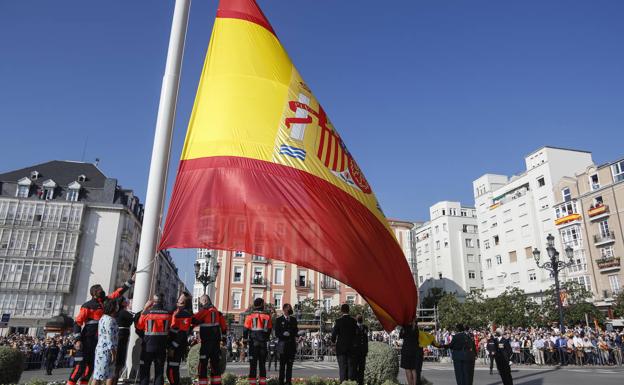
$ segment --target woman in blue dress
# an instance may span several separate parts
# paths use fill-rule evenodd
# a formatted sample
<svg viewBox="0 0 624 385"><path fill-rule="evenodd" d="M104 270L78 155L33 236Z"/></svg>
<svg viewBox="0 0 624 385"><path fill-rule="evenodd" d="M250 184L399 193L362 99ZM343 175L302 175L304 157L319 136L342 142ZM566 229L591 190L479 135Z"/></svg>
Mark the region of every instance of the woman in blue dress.
<svg viewBox="0 0 624 385"><path fill-rule="evenodd" d="M103 304L104 316L99 320L98 329L98 343L96 348L93 377L92 385L101 385L105 380L107 385L113 385L113 380L115 373L115 363L118 341L118 328L115 316L118 310L118 302L114 300L106 300Z"/></svg>

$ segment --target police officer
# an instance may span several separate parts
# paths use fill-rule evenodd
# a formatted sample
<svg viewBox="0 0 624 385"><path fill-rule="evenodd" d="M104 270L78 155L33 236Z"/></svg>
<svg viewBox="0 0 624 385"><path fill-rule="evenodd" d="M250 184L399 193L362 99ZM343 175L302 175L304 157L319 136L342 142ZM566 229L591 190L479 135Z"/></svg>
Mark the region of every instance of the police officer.
<svg viewBox="0 0 624 385"><path fill-rule="evenodd" d="M164 385L164 370L165 364L167 343L171 319L171 313L164 309L161 301L162 295L154 295L152 300L147 302L138 321L137 328L143 332L143 336L141 356L139 376L141 385L148 385L150 381L150 371L152 363L154 363L154 385Z"/></svg>
<svg viewBox="0 0 624 385"><path fill-rule="evenodd" d="M498 329L496 333L497 334L496 343L495 359L497 368L502 380L503 385L513 385L513 381L510 367L509 363L512 353L512 349L508 338L505 338L501 329Z"/></svg>
<svg viewBox="0 0 624 385"><path fill-rule="evenodd" d="M255 298L252 313L247 316L244 323L244 331L243 335L244 339L248 340L248 350L250 369L248 379L250 385L266 385L266 369L267 343L271 335L272 323L270 315L264 311L264 300L261 298ZM260 375L257 379L257 372L259 366Z"/></svg>
<svg viewBox="0 0 624 385"><path fill-rule="evenodd" d="M188 345L188 336L192 323L192 299L190 293L182 293L178 299L176 305L176 309L172 316L171 326L169 332L169 342L167 362L167 375L170 385L180 385L180 363L186 354Z"/></svg>
<svg viewBox="0 0 624 385"><path fill-rule="evenodd" d="M298 327L297 320L293 315L293 310L291 304L285 303L282 308L282 315L276 319L275 334L278 339L277 352L279 356L279 385L292 385L292 371L296 350L296 338L298 334Z"/></svg>
<svg viewBox="0 0 624 385"><path fill-rule="evenodd" d="M105 299L116 299L122 296L134 283L135 274L133 273L132 278L125 283L122 287L114 291L111 295L107 296L101 285L98 284L91 286L90 291L91 299L83 304L75 320L73 331L74 333L76 354L74 360L74 367L70 375L67 385L75 385L80 380L80 385L87 385L92 374L97 342L98 323L104 312L102 305Z"/></svg>
<svg viewBox="0 0 624 385"><path fill-rule="evenodd" d="M457 384L460 385L472 385L473 381L474 371L476 356L476 347L473 338L466 332L466 328L461 324L456 325L456 333L449 344L443 347L451 349L455 375Z"/></svg>
<svg viewBox="0 0 624 385"><path fill-rule="evenodd" d="M486 346L486 350L488 353L489 361L489 365L490 375L493 375L493 363L494 365L496 351L497 341L494 335L495 334L489 334L488 337Z"/></svg>
<svg viewBox="0 0 624 385"><path fill-rule="evenodd" d="M45 363L46 371L47 375L52 375L52 371L59 354L60 350L54 340L48 341L45 353Z"/></svg>
<svg viewBox="0 0 624 385"><path fill-rule="evenodd" d="M363 323L363 316L361 315L356 316L357 326L356 335L354 343L355 375L355 379L358 383L358 385L364 385L364 374L365 370L366 358L368 351L368 336L369 330L367 326Z"/></svg>
<svg viewBox="0 0 624 385"><path fill-rule="evenodd" d="M202 295L199 300L200 310L192 317L192 325L195 326L199 325L200 329L200 336L201 344L198 371L199 381L199 385L208 385L208 360L210 360L211 376L211 385L217 385L221 384L220 362L221 349L220 344L222 336L227 330L225 320L221 313L214 307L208 295Z"/></svg>
<svg viewBox="0 0 624 385"><path fill-rule="evenodd" d="M118 379L122 372L125 366L130 333L130 328L132 325L134 320L134 316L131 312L127 310L128 305L128 301L125 297L121 297L118 299L119 303L119 310L117 314L116 319L118 326L118 345L116 359L115 376L112 383L116 384Z"/></svg>

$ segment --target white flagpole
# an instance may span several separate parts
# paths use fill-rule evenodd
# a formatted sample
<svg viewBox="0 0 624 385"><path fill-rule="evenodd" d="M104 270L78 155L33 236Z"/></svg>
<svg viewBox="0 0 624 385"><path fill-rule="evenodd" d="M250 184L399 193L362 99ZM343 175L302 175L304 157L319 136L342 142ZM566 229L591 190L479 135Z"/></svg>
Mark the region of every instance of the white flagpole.
<svg viewBox="0 0 624 385"><path fill-rule="evenodd" d="M132 303L133 312L141 311L149 296L153 264L157 245L165 195L173 129L183 54L191 0L176 0L175 5L168 49L165 71L163 78L152 152L145 205L137 267L137 272ZM131 376L133 366L132 353L137 340L136 334L132 331L128 349L128 354L126 362L127 376Z"/></svg>

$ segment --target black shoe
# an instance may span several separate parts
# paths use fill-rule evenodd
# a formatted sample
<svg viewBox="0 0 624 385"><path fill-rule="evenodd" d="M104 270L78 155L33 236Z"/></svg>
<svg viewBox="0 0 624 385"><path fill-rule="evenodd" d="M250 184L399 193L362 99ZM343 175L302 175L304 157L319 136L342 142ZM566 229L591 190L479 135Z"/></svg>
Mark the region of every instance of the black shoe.
<svg viewBox="0 0 624 385"><path fill-rule="evenodd" d="M493 371L491 369L489 373L491 375L493 375Z"/></svg>

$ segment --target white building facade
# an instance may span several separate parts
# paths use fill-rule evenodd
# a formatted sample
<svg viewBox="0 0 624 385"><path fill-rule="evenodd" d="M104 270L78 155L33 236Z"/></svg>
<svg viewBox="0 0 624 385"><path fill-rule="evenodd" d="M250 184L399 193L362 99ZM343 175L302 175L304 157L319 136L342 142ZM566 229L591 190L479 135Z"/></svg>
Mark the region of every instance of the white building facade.
<svg viewBox="0 0 624 385"><path fill-rule="evenodd" d="M592 164L591 152L551 147L545 146L531 153L525 159L526 170L520 175L509 178L503 175L485 174L473 182L476 209L478 222L484 290L487 296L497 296L509 287L518 287L533 296L538 297L554 283L548 271L537 268L532 252L533 248L541 249L544 259L546 236L551 233L556 239L556 244L560 244L559 233L555 226L555 219L553 186L563 177L584 169Z"/></svg>
<svg viewBox="0 0 624 385"><path fill-rule="evenodd" d="M482 288L482 283L480 257L476 213L475 208L463 206L458 202L442 201L430 207L430 220L412 230L416 259L417 285L419 286L429 279L437 279L446 278L455 282L466 292Z"/></svg>

